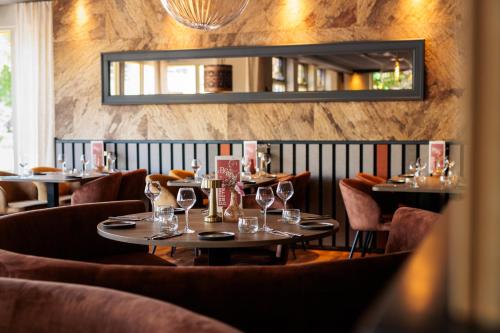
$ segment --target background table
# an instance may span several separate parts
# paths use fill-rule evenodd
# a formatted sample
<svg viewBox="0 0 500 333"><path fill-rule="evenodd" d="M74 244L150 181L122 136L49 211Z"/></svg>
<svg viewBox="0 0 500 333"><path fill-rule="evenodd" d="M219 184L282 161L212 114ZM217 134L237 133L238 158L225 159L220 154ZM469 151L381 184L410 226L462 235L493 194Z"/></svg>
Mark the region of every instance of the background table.
<svg viewBox="0 0 500 333"><path fill-rule="evenodd" d="M127 229L109 229L104 227L101 222L97 227L98 234L106 238L127 243L156 246L170 246L205 249L209 249L208 253L209 257L209 264L215 263L217 264L226 263L229 258L219 258L229 255L230 251L217 251L221 249L233 249L238 248L261 247L271 245L287 245L296 243L302 241L307 241L326 237L337 231L339 227L339 223L332 219L320 221L333 223L333 228L329 230L313 230L303 229L296 225L283 224L279 219L282 215L268 214L267 219L268 225L273 229L301 234L303 237L286 237L260 231L254 234L243 234L238 232L237 223L207 223L203 222L203 217L200 209L194 209L189 213L190 221L190 228L197 232L163 240L148 240L145 238L153 235L157 233L152 222L141 221L137 223L135 228ZM206 231L226 231L236 233L235 240L217 241L212 241L200 240L197 233ZM263 222L263 216L258 209L247 209L244 216L258 216L260 226ZM179 215L179 230L181 231L185 224L183 215ZM144 217L150 216L151 212L132 215ZM311 214L303 214L303 216L315 216Z"/></svg>
<svg viewBox="0 0 500 333"><path fill-rule="evenodd" d="M290 174L281 173L276 175L276 177L265 177L267 176L252 178L255 183L244 183L244 189L250 189L255 188L261 186L266 186L270 185L279 181L279 179L290 175ZM201 187L201 182L196 182L192 179L183 179L179 180L175 180L166 182L168 186L177 187Z"/></svg>
<svg viewBox="0 0 500 333"><path fill-rule="evenodd" d="M59 183L75 182L79 182L81 183L96 179L105 176L105 174L95 173L81 177L68 177L60 173L46 173L42 175L22 176L6 176L0 177L0 181L13 182L36 182L45 183L47 190L47 207L55 207L59 206Z"/></svg>

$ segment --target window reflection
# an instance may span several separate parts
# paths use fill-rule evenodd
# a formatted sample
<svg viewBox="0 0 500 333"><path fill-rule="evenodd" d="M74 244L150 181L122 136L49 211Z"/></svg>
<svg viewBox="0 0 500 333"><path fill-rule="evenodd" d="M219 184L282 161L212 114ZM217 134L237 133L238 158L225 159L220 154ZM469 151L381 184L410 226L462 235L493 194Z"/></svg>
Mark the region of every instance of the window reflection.
<svg viewBox="0 0 500 333"><path fill-rule="evenodd" d="M110 95L198 94L242 92L302 92L352 90L390 90L413 89L412 64L412 53L408 51L388 52L291 56L182 59L175 60L110 62Z"/></svg>

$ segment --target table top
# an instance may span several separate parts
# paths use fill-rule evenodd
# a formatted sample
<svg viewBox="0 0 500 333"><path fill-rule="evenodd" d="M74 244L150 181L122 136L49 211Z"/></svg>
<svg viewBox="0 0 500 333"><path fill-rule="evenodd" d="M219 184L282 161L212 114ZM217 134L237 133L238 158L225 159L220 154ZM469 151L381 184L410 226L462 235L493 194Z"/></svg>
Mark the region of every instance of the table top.
<svg viewBox="0 0 500 333"><path fill-rule="evenodd" d="M261 177L252 177L252 182L244 182L244 189L262 186L270 185L276 182L281 178L289 175L290 174L280 173L275 175L275 177L269 177L265 176ZM192 179L183 179L179 180L175 180L166 182L168 186L177 187L201 187L201 182L196 182Z"/></svg>
<svg viewBox="0 0 500 333"><path fill-rule="evenodd" d="M466 187L460 184L456 186L448 185L446 186L441 184L438 177L427 177L425 182L417 187L413 187L411 183L391 183L391 182L374 185L372 188L373 191L380 192L390 192L413 193L427 193L450 194L461 194L465 192Z"/></svg>
<svg viewBox="0 0 500 333"><path fill-rule="evenodd" d="M24 176L4 176L0 177L0 181L13 182L31 182L54 183L77 182L92 180L105 176L107 174L97 173L93 173L88 175L82 176L70 176L55 172L49 172L42 174L38 175Z"/></svg>
<svg viewBox="0 0 500 333"><path fill-rule="evenodd" d="M312 240L326 237L337 231L339 227L339 223L335 220L331 219L320 221L332 223L335 226L329 230L311 230L303 229L298 225L283 224L279 219L281 215L267 214L267 223L269 227L278 230L296 233L303 235L302 237L286 237L260 231L254 234L247 234L239 233L237 223L205 223L200 209L191 209L189 215L190 222L189 226L197 232L180 236L162 240L146 240L145 237L149 237L157 233L152 222L143 221L137 222L135 228L125 229L109 229L102 226L103 221L97 227L98 234L106 238L127 243L144 245L173 246L193 248L233 248L252 247L282 244L290 244L302 240ZM198 240L198 232L203 232L205 231L222 231L233 232L236 236L234 240L216 241ZM263 216L258 209L245 209L245 216L259 216L259 225L263 224ZM183 215L179 215L179 230L182 230L185 224L185 220ZM146 217L151 215L151 213L132 214L136 216ZM312 214L305 214L304 212L303 216L315 216Z"/></svg>

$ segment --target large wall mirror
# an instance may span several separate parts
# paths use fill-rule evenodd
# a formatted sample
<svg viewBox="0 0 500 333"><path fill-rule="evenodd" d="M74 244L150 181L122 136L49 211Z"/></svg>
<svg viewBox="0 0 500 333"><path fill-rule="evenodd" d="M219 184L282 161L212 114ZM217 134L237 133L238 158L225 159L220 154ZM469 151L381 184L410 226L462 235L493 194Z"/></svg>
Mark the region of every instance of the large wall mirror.
<svg viewBox="0 0 500 333"><path fill-rule="evenodd" d="M424 40L419 40L405 41L386 41L348 42L329 44L253 47L242 47L211 49L164 51L137 51L102 54L102 91L104 104L163 104L186 103L237 103L270 102L387 100L418 100L424 98Z"/></svg>

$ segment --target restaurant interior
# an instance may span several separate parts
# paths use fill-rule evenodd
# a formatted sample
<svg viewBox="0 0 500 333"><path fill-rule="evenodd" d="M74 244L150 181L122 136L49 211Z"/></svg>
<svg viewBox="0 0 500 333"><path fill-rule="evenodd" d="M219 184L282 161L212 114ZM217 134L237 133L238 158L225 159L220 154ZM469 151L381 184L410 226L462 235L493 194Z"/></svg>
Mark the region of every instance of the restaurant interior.
<svg viewBox="0 0 500 333"><path fill-rule="evenodd" d="M490 144L500 141L500 0L50 0L38 1L0 0L0 332L500 332L500 254L496 239L500 234L500 152Z"/></svg>

